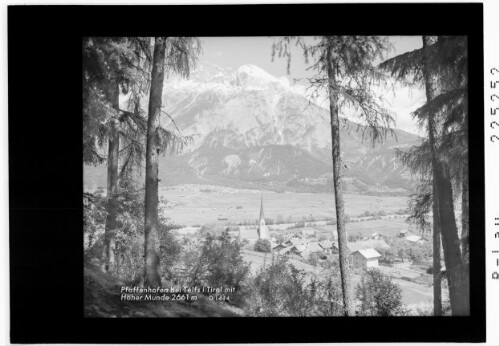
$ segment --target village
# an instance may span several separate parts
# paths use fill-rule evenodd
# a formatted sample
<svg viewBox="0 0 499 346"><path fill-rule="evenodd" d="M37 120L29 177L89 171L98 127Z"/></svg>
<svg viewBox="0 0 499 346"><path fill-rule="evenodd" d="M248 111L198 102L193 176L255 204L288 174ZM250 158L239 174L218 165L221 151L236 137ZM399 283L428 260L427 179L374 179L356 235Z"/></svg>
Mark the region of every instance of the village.
<svg viewBox="0 0 499 346"><path fill-rule="evenodd" d="M355 286L359 283L363 271L370 268L376 268L389 277L403 289L403 302L410 308L419 308L431 303L432 297L432 256L430 243L405 223L402 216L387 216L377 218L371 217L351 218L347 224L348 250L350 254L352 273L352 281ZM296 269L301 270L310 278L326 276L333 268L337 268L339 249L335 222L320 220L278 224L266 224L263 196L260 203L260 213L257 224L249 225L232 225L219 219L214 223L198 227L191 227L175 230L175 233L188 241L198 242L207 233L214 233L225 231L234 239L238 239L242 244L241 252L245 261L250 264L251 272L256 273L279 258L285 257ZM267 250L257 249L255 245L263 241L270 245Z"/></svg>

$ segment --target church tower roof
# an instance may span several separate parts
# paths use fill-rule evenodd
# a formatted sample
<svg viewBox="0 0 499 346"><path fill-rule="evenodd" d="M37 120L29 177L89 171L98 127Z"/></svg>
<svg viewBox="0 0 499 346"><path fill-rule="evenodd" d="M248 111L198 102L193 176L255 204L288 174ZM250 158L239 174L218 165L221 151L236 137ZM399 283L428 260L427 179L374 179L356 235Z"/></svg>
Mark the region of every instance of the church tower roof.
<svg viewBox="0 0 499 346"><path fill-rule="evenodd" d="M260 220L263 219L264 219L264 214L263 199L263 193L261 196L261 203L260 216Z"/></svg>

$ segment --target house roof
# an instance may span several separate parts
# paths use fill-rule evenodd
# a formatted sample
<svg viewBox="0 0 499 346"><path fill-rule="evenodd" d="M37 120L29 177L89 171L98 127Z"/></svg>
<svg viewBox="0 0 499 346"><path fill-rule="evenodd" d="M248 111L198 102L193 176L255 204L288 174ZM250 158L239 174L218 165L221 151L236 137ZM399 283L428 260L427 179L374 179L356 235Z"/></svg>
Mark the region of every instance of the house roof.
<svg viewBox="0 0 499 346"><path fill-rule="evenodd" d="M372 249L366 249L354 251L362 255L364 258L369 259L382 257L381 256L376 250Z"/></svg>
<svg viewBox="0 0 499 346"><path fill-rule="evenodd" d="M310 242L307 246L307 250L311 252L322 251L323 251L323 249L319 244L319 242Z"/></svg>
<svg viewBox="0 0 499 346"><path fill-rule="evenodd" d="M280 246L283 247L285 246L283 245L273 241L271 241L271 248L273 249Z"/></svg>
<svg viewBox="0 0 499 346"><path fill-rule="evenodd" d="M280 249L279 249L276 251L280 254L284 254L290 251L294 246L293 245Z"/></svg>
<svg viewBox="0 0 499 346"><path fill-rule="evenodd" d="M316 229L310 228L305 228L301 230L302 234L309 234L314 233L314 235L317 231Z"/></svg>
<svg viewBox="0 0 499 346"><path fill-rule="evenodd" d="M333 244L333 242L329 240L325 240L320 242L319 241L319 245L324 249L328 249L332 248Z"/></svg>
<svg viewBox="0 0 499 346"><path fill-rule="evenodd" d="M404 230L406 229L402 230L399 232L403 234L409 232L409 230Z"/></svg>
<svg viewBox="0 0 499 346"><path fill-rule="evenodd" d="M422 237L415 235L409 235L411 236L407 236L406 239L411 242L417 242L421 240L422 238Z"/></svg>
<svg viewBox="0 0 499 346"><path fill-rule="evenodd" d="M299 245L294 245L294 246L299 252L303 252L303 251L307 250L307 245L305 244L297 244Z"/></svg>
<svg viewBox="0 0 499 346"><path fill-rule="evenodd" d="M289 241L292 245L297 246L302 245L306 242L300 238L293 238Z"/></svg>

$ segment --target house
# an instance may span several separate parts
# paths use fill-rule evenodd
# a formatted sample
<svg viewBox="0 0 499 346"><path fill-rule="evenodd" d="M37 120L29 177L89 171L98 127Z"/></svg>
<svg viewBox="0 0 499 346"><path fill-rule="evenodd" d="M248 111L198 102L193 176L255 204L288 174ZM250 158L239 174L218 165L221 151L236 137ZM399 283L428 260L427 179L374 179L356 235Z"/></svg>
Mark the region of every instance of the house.
<svg viewBox="0 0 499 346"><path fill-rule="evenodd" d="M333 242L329 240L325 240L320 242L319 241L319 245L322 249L324 251L327 253L331 253L332 251L333 246Z"/></svg>
<svg viewBox="0 0 499 346"><path fill-rule="evenodd" d="M360 268L365 269L370 268L374 268L378 267L378 260L381 256L377 251L371 248L371 249L358 250L352 253L353 263L355 268Z"/></svg>
<svg viewBox="0 0 499 346"><path fill-rule="evenodd" d="M286 253L291 254L293 254L301 257L306 258L307 253L306 249L306 245L302 244L297 244L299 245L294 245L290 246L288 250L286 250Z"/></svg>
<svg viewBox="0 0 499 346"><path fill-rule="evenodd" d="M374 233L372 233L370 237L372 239L376 239L374 240L381 239L382 235L376 232Z"/></svg>
<svg viewBox="0 0 499 346"><path fill-rule="evenodd" d="M295 237L285 243L287 244L288 242L292 245L295 246L299 246L304 245L308 242L300 238L295 238Z"/></svg>
<svg viewBox="0 0 499 346"><path fill-rule="evenodd" d="M311 242L309 243L308 243L303 251L301 251L301 255L304 259L308 259L311 254L313 253L317 253L317 252L321 253L321 258L325 258L327 257L324 252L323 248L319 245L319 242Z"/></svg>
<svg viewBox="0 0 499 346"><path fill-rule="evenodd" d="M295 247L291 245L291 246L284 247L280 248L276 248L275 251L280 255L284 255L290 252L290 251Z"/></svg>
<svg viewBox="0 0 499 346"><path fill-rule="evenodd" d="M408 230L402 230L400 231L398 236L402 238L405 237L406 237L412 233Z"/></svg>
<svg viewBox="0 0 499 346"><path fill-rule="evenodd" d="M301 255L301 254L307 250L307 245L305 244L298 244L293 246L294 248L295 250L296 248L296 253Z"/></svg>
<svg viewBox="0 0 499 346"><path fill-rule="evenodd" d="M310 253L315 252L322 252L324 251L322 247L320 246L319 242L311 242L307 244L307 249Z"/></svg>
<svg viewBox="0 0 499 346"><path fill-rule="evenodd" d="M271 249L274 250L278 247L282 247L281 248L285 246L281 246L283 245L271 240Z"/></svg>

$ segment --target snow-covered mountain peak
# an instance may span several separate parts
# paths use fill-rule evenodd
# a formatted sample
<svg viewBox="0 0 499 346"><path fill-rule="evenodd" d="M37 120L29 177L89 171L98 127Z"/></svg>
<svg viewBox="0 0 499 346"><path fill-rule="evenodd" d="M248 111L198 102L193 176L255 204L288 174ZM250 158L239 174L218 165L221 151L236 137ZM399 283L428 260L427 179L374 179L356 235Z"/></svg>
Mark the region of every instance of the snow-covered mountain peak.
<svg viewBox="0 0 499 346"><path fill-rule="evenodd" d="M240 86L244 89L249 89L264 90L269 89L282 88L286 86L280 80L259 67L251 64L247 64L239 67L235 74L236 85Z"/></svg>

